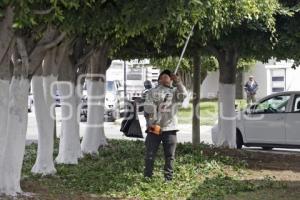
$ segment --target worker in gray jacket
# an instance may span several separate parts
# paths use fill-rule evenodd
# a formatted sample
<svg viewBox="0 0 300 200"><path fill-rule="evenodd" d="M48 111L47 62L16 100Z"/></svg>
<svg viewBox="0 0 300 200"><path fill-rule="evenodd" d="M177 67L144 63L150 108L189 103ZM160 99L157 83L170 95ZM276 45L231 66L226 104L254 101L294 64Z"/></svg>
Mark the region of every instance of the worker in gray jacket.
<svg viewBox="0 0 300 200"><path fill-rule="evenodd" d="M164 154L165 158L164 175L166 181L172 180L173 176L173 164L175 157L175 152L177 140L176 133L178 131L177 126L177 116L178 106L182 104L183 101L187 95L187 92L179 77L173 74L168 70L163 70L160 74L158 79L159 83L157 87L151 89L147 94L146 99L144 105L144 110L149 114L148 119L147 135L145 143L146 148L145 159L145 166L144 177L152 177L153 171L154 162L157 151L161 142L163 143Z"/></svg>

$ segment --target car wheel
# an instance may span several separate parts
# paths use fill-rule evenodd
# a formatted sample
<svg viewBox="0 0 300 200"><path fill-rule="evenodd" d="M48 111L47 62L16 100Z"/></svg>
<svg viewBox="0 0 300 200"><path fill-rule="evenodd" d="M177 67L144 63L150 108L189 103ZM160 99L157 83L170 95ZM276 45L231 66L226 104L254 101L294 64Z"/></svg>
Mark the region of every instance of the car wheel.
<svg viewBox="0 0 300 200"><path fill-rule="evenodd" d="M262 147L263 150L272 150L274 148L272 147Z"/></svg>
<svg viewBox="0 0 300 200"><path fill-rule="evenodd" d="M243 145L243 139L241 134L239 130L237 130L236 133L236 143L237 149L241 149Z"/></svg>

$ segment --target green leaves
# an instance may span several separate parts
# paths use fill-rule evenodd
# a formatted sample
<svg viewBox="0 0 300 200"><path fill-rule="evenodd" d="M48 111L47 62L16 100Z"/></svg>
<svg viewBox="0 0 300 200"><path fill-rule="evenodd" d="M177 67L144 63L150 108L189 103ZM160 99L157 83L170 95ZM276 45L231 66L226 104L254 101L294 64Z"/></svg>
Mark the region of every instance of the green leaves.
<svg viewBox="0 0 300 200"><path fill-rule="evenodd" d="M235 194L239 192L259 190L265 188L270 188L274 185L274 180L268 177L258 181L245 181L247 175L245 165L236 158L221 155L218 151L225 153L227 149L215 149L204 144L194 147L190 143L178 144L176 151L176 159L174 180L168 183L164 182L162 169L164 164L163 149L159 149L156 159L153 179L148 179L143 177L144 160L144 153L145 149L143 141L110 140L110 146L99 150L99 155L91 156L87 156L79 161L79 165L57 165L57 175L50 177L40 177L31 175L30 171L35 159L37 145L27 146L24 160L23 177L26 176L23 180L23 185L27 182L35 182L48 194L66 194L70 199L73 194L93 194L100 198L117 198L128 199L132 198L149 199L222 199L229 194ZM35 191L35 188L29 187L29 192ZM55 150L56 154L58 146L56 142ZM235 151L234 155L239 156Z"/></svg>

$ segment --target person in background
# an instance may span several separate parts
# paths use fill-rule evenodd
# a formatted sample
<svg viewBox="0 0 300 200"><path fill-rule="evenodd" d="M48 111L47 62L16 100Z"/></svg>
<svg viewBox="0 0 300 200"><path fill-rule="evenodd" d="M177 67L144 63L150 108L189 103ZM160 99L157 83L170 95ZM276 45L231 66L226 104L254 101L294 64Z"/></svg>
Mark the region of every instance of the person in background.
<svg viewBox="0 0 300 200"><path fill-rule="evenodd" d="M244 88L247 95L247 105L249 106L256 102L256 100L255 96L258 89L258 85L256 81L255 81L253 76L249 76L249 80L245 83Z"/></svg>
<svg viewBox="0 0 300 200"><path fill-rule="evenodd" d="M147 93L148 93L151 88L152 90L152 85L151 81L147 80L145 81L144 82L144 86L145 90L144 88L142 95L142 100L145 101Z"/></svg>
<svg viewBox="0 0 300 200"><path fill-rule="evenodd" d="M142 94L142 104L145 103L146 99L146 97L148 93L152 88L152 84L151 81L147 80L144 83L144 88L145 88ZM144 116L146 120L146 127L150 126L149 125L149 115L144 109L143 107L144 112Z"/></svg>
<svg viewBox="0 0 300 200"><path fill-rule="evenodd" d="M176 132L178 131L177 126L177 118L178 104L182 103L186 96L187 96L187 92L179 77L173 74L172 74L170 70L165 70L160 73L158 80L159 81L159 85L152 89L147 93L146 100L144 106L145 112L148 112L149 118L147 133L148 133L145 142L146 149L145 156L145 165L144 176L150 178L153 174L153 168L156 155L158 149L161 141L163 145L164 154L165 158L164 175L166 181L172 180L173 176L173 163L175 158L175 154L177 139Z"/></svg>

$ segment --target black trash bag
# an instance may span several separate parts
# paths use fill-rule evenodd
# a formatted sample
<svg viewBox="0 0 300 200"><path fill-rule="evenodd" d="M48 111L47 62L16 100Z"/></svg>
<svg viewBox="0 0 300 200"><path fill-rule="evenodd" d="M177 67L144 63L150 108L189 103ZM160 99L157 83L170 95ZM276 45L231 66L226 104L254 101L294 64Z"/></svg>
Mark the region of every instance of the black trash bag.
<svg viewBox="0 0 300 200"><path fill-rule="evenodd" d="M143 136L139 120L138 119L134 119L133 122L132 120L127 131L123 133L126 134L124 135L128 137L143 138Z"/></svg>
<svg viewBox="0 0 300 200"><path fill-rule="evenodd" d="M129 129L131 122L132 124L133 119L124 119L121 124L121 128L120 131L123 132L127 132Z"/></svg>
<svg viewBox="0 0 300 200"><path fill-rule="evenodd" d="M128 137L143 138L142 130L141 129L140 122L139 122L137 113L136 104L133 102L131 102L134 107L134 108L133 112L127 112L124 119L121 124L121 128L120 131L124 133L124 135Z"/></svg>
<svg viewBox="0 0 300 200"><path fill-rule="evenodd" d="M124 118L121 124L121 126L120 131L123 132L127 132L131 123L133 120L135 116L134 107L134 102L132 101L127 101L126 104L127 102L125 109ZM134 109L130 109L130 107L132 108Z"/></svg>

